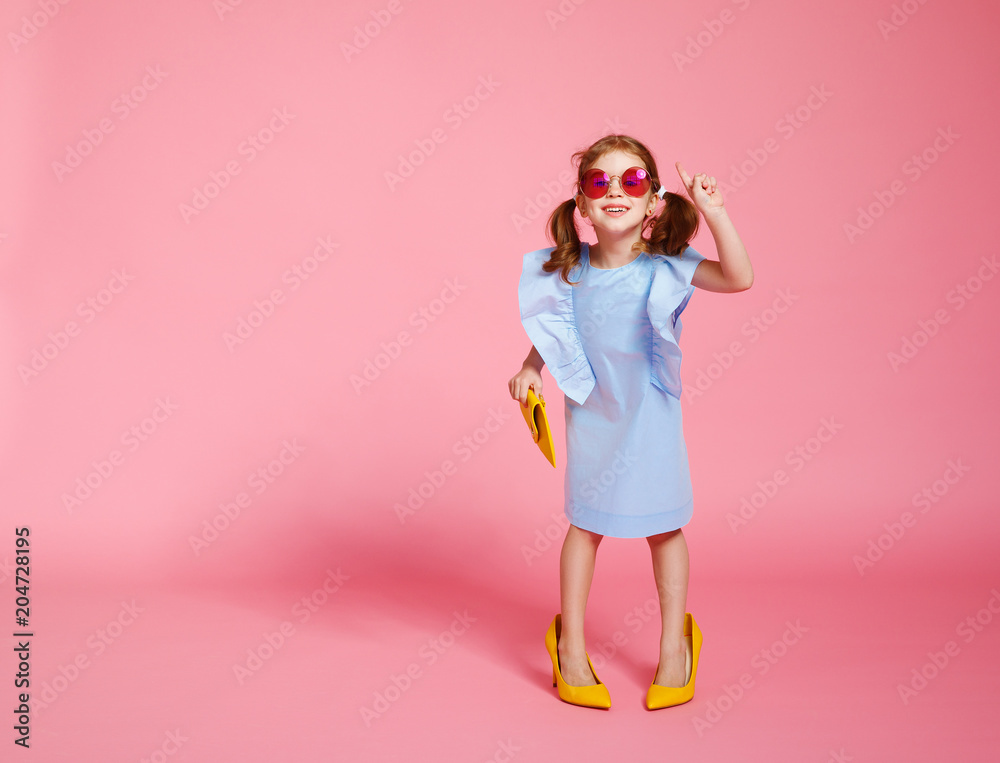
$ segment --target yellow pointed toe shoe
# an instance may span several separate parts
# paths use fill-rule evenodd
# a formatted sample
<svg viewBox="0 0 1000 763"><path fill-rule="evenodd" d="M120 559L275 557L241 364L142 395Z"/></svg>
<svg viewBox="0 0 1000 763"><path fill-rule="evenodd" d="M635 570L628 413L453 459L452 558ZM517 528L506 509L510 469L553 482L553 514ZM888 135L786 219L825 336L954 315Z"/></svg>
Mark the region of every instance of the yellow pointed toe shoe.
<svg viewBox="0 0 1000 763"><path fill-rule="evenodd" d="M651 683L647 693L646 704L647 708L651 710L673 706L685 703L691 700L694 696L695 682L702 642L702 634L691 613L686 613L685 618L684 634L686 643L686 658L687 682L684 687L666 687Z"/></svg>
<svg viewBox="0 0 1000 763"><path fill-rule="evenodd" d="M561 634L561 614L556 614L545 636L545 644L553 665L553 686L557 686L559 698L568 703L582 706L608 709L611 705L611 700L607 687L600 681L587 653L588 664L595 678L598 682L596 685L574 686L566 684L561 674L558 653L558 640Z"/></svg>

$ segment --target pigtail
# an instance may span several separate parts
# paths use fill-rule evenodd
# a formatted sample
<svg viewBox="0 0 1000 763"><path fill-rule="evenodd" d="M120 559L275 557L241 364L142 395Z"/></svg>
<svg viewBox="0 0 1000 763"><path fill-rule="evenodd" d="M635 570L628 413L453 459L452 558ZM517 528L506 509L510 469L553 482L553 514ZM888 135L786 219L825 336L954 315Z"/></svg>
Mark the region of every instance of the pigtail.
<svg viewBox="0 0 1000 763"><path fill-rule="evenodd" d="M689 242L695 235L698 229L700 220L697 208L686 196L667 191L664 195L664 205L659 214L653 218L649 239L650 251L673 256L680 255L687 247Z"/></svg>
<svg viewBox="0 0 1000 763"><path fill-rule="evenodd" d="M581 243L575 223L576 202L574 198L560 204L551 214L548 221L548 232L550 238L556 246L548 261L542 264L543 270L548 273L560 270L560 276L568 285L576 285L580 282L570 282L568 275L571 269L579 263L581 254Z"/></svg>

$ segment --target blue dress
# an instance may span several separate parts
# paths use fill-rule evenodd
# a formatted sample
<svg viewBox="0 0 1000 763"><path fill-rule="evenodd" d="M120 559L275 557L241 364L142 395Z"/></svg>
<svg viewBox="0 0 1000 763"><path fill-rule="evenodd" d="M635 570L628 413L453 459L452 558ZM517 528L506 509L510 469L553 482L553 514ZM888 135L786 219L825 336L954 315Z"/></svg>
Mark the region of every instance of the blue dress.
<svg viewBox="0 0 1000 763"><path fill-rule="evenodd" d="M571 286L562 281L558 270L547 274L541 268L555 247L526 253L518 291L521 320L526 331L565 396L567 450L564 511L571 524L599 534L625 538L644 537L677 529L691 521L693 498L681 413L680 351L681 315L695 288L690 284L696 267L705 258L690 246L679 256L641 254L625 266L604 270L590 265L588 243L581 244L581 261L568 275L580 285Z"/></svg>

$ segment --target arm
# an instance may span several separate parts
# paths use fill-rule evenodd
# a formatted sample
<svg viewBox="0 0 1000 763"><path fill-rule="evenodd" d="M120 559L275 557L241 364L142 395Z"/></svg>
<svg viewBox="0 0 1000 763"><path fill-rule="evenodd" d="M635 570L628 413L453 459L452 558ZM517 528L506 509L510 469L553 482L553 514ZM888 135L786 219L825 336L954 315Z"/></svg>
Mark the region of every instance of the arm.
<svg viewBox="0 0 1000 763"><path fill-rule="evenodd" d="M724 207L719 207L715 210L705 211L704 217L715 241L720 261L705 260L698 265L692 278L692 285L709 291L722 292L735 292L750 289L754 279L753 270L746 249Z"/></svg>
<svg viewBox="0 0 1000 763"><path fill-rule="evenodd" d="M724 292L734 292L749 289L753 282L753 270L746 250L724 207L724 201L714 178L700 173L691 178L678 161L676 167L692 201L704 217L715 241L719 257L719 261L705 260L699 263L692 278L692 285L709 291Z"/></svg>
<svg viewBox="0 0 1000 763"><path fill-rule="evenodd" d="M532 346L530 351L521 368L529 367L540 373L544 365L544 361L534 346Z"/></svg>

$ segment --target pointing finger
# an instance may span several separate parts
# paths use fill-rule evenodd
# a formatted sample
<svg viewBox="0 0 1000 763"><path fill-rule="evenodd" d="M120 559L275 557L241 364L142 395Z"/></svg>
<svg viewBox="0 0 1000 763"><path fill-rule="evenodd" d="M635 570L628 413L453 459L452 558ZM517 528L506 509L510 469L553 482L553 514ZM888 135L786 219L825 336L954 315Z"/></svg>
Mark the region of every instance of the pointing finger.
<svg viewBox="0 0 1000 763"><path fill-rule="evenodd" d="M682 180L686 187L690 187L692 183L692 179L684 169L679 161L675 162L675 166Z"/></svg>

